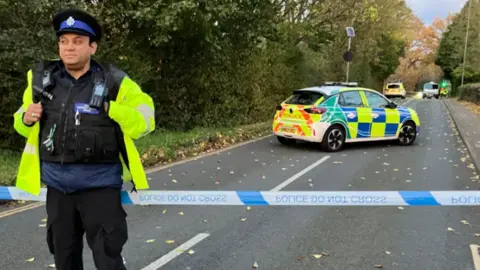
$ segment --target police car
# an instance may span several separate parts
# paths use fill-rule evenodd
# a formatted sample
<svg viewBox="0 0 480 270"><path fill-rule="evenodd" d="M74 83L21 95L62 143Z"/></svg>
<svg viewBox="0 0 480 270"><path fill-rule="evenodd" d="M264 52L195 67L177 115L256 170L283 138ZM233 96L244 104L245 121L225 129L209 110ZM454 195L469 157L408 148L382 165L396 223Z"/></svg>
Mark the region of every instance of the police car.
<svg viewBox="0 0 480 270"><path fill-rule="evenodd" d="M403 83L399 82L397 83L390 83L386 84L385 89L384 87L383 94L388 98L399 97L403 99L407 98L406 97L406 91L403 85Z"/></svg>
<svg viewBox="0 0 480 270"><path fill-rule="evenodd" d="M289 98L277 106L272 128L279 142L287 145L295 143L297 140L321 143L322 147L327 151L332 152L341 150L345 143L368 141L395 140L402 145L411 145L415 140L419 132L420 124L418 114L411 108L398 106L377 91L371 89L358 87L358 84L351 84L337 83L295 90Z"/></svg>

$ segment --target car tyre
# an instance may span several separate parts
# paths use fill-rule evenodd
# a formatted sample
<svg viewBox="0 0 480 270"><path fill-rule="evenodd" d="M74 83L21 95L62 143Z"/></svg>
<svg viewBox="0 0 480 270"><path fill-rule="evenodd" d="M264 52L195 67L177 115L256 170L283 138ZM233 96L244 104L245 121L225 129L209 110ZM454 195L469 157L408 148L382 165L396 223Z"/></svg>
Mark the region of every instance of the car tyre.
<svg viewBox="0 0 480 270"><path fill-rule="evenodd" d="M329 152L335 152L339 151L344 148L346 137L346 132L343 126L337 124L328 128L323 137L321 145L323 150Z"/></svg>
<svg viewBox="0 0 480 270"><path fill-rule="evenodd" d="M409 122L404 123L401 128L399 132L398 141L399 144L405 146L413 144L415 140L417 135L416 128L415 124L411 121L407 121Z"/></svg>
<svg viewBox="0 0 480 270"><path fill-rule="evenodd" d="M281 144L286 145L292 145L296 143L296 140L294 139L292 139L280 136L277 136L277 139Z"/></svg>

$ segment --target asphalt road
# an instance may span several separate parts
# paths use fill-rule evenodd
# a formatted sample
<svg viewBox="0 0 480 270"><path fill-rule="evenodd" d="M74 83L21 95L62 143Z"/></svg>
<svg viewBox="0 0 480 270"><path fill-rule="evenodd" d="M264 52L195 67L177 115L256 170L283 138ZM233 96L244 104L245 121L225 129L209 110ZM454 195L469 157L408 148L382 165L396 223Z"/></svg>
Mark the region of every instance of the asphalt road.
<svg viewBox="0 0 480 270"><path fill-rule="evenodd" d="M478 207L406 207L402 209L395 207L350 206L342 207L309 206L287 207L253 207L249 212L244 206L147 206L127 206L130 236L123 255L128 269L155 269L145 267L164 265L159 269L240 269L251 269L255 261L260 269L374 269L376 265L383 265L383 269L474 269L470 244L478 244L479 240L474 234L480 233L480 217ZM281 191L344 190L478 190L479 184L471 179L476 174L464 144L455 129L442 101L436 100L406 100L397 103L406 102L419 113L422 124L421 133L413 146L401 147L384 142L352 145L338 153L325 153L312 144L301 144L291 147L280 145L273 136L236 148L175 166L149 175L152 189L187 190L272 190L294 175L326 156L330 157L288 185L282 187ZM46 269L54 262L45 244L45 228L39 226L46 217L44 206L0 219L0 269ZM94 269L90 251L87 247L84 254L87 269ZM175 257L171 252L184 243L188 245L184 253ZM311 254L329 254L318 259ZM167 239L176 241L172 244L166 243Z"/></svg>

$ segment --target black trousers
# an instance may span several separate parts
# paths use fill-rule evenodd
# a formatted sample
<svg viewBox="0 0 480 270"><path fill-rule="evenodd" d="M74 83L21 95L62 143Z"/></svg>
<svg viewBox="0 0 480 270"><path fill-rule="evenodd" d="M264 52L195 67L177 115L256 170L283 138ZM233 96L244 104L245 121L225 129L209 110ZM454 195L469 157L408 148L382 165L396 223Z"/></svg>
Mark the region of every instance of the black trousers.
<svg viewBox="0 0 480 270"><path fill-rule="evenodd" d="M47 242L50 253L54 255L56 270L83 270L83 260L82 256L83 246L83 236L85 232L87 242L93 253L93 257L96 268L100 270L126 270L121 253L124 245L127 241L128 237L126 214L121 203L121 190L109 188L94 189L70 194L66 194L49 186L47 190L46 208L48 217L47 222Z"/></svg>

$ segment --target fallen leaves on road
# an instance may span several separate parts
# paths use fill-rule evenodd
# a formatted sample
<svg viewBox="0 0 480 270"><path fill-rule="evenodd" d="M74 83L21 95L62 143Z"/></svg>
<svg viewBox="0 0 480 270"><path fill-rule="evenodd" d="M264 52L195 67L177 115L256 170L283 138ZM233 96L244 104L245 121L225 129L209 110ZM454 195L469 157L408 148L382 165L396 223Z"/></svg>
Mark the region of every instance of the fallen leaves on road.
<svg viewBox="0 0 480 270"><path fill-rule="evenodd" d="M251 211L252 208L249 206L247 207L247 211Z"/></svg>
<svg viewBox="0 0 480 270"><path fill-rule="evenodd" d="M32 258L25 260L28 262L32 262L36 259L33 257Z"/></svg>
<svg viewBox="0 0 480 270"><path fill-rule="evenodd" d="M412 181L410 180L405 180L405 182L410 183Z"/></svg>
<svg viewBox="0 0 480 270"><path fill-rule="evenodd" d="M42 227L46 227L47 224L43 223L45 224L40 224L37 226Z"/></svg>
<svg viewBox="0 0 480 270"><path fill-rule="evenodd" d="M480 233L477 233L473 235L477 236L475 237L480 237Z"/></svg>
<svg viewBox="0 0 480 270"><path fill-rule="evenodd" d="M179 212L179 215L182 216L185 214L183 212Z"/></svg>
<svg viewBox="0 0 480 270"><path fill-rule="evenodd" d="M462 220L461 223L465 225L470 225L468 221L464 220Z"/></svg>
<svg viewBox="0 0 480 270"><path fill-rule="evenodd" d="M389 255L392 253L389 251L385 251L386 254Z"/></svg>
<svg viewBox="0 0 480 270"><path fill-rule="evenodd" d="M332 163L337 164L343 164L343 162L341 161L335 161Z"/></svg>
<svg viewBox="0 0 480 270"><path fill-rule="evenodd" d="M248 219L246 218L241 218L241 221L244 222Z"/></svg>
<svg viewBox="0 0 480 270"><path fill-rule="evenodd" d="M177 183L179 182L175 179L173 179L172 181L173 183Z"/></svg>
<svg viewBox="0 0 480 270"><path fill-rule="evenodd" d="M45 219L40 220L45 223L46 221L47 223L47 218L43 218Z"/></svg>
<svg viewBox="0 0 480 270"><path fill-rule="evenodd" d="M297 258L298 261L302 260L302 256L300 254Z"/></svg>
<svg viewBox="0 0 480 270"><path fill-rule="evenodd" d="M193 250L189 250L188 253L189 254L191 255L195 253L195 251Z"/></svg>
<svg viewBox="0 0 480 270"><path fill-rule="evenodd" d="M175 240L166 240L165 243L170 244L176 243L175 242Z"/></svg>
<svg viewBox="0 0 480 270"><path fill-rule="evenodd" d="M259 266L257 262L253 262L255 263L251 266L255 269L259 267Z"/></svg>
<svg viewBox="0 0 480 270"><path fill-rule="evenodd" d="M392 171L396 171L395 172L400 170L396 168Z"/></svg>
<svg viewBox="0 0 480 270"><path fill-rule="evenodd" d="M167 210L168 209L164 209L162 212L162 214L166 214Z"/></svg>
<svg viewBox="0 0 480 270"><path fill-rule="evenodd" d="M388 163L383 163L383 165L387 166L391 165Z"/></svg>
<svg viewBox="0 0 480 270"><path fill-rule="evenodd" d="M383 268L383 264L378 264L374 265L374 267L379 268Z"/></svg>
<svg viewBox="0 0 480 270"><path fill-rule="evenodd" d="M475 169L474 165L473 164L469 164L467 167L467 168L474 169Z"/></svg>
<svg viewBox="0 0 480 270"><path fill-rule="evenodd" d="M317 259L319 259L324 256L321 254L313 254L311 255Z"/></svg>
<svg viewBox="0 0 480 270"><path fill-rule="evenodd" d="M54 264L49 264L48 267L51 268L56 268L56 265Z"/></svg>
<svg viewBox="0 0 480 270"><path fill-rule="evenodd" d="M146 243L152 243L156 240L154 239L150 239L146 240Z"/></svg>
<svg viewBox="0 0 480 270"><path fill-rule="evenodd" d="M453 228L449 227L448 226L447 231L455 232L455 230Z"/></svg>
<svg viewBox="0 0 480 270"><path fill-rule="evenodd" d="M400 209L398 210L404 210L404 207L400 207L402 206L396 208Z"/></svg>

